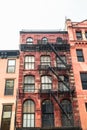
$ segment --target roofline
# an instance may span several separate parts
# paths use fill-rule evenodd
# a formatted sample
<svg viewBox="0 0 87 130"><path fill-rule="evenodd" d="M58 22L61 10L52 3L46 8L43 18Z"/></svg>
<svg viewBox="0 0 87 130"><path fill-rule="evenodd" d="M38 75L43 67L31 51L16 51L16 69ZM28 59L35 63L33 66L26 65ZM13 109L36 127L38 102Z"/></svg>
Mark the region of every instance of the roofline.
<svg viewBox="0 0 87 130"><path fill-rule="evenodd" d="M0 50L0 52L19 52L19 50Z"/></svg>
<svg viewBox="0 0 87 130"><path fill-rule="evenodd" d="M30 33L31 34L37 33L35 34L45 34L43 33L48 34L46 33L53 34L59 33L62 34L68 34L68 32L66 31L53 30L22 30L21 29L20 34Z"/></svg>

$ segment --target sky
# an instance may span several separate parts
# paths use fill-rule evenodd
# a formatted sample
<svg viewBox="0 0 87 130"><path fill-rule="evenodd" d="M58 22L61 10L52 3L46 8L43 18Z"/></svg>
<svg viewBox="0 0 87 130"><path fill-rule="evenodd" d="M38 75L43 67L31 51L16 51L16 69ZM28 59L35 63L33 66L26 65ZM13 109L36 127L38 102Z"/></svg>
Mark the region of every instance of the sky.
<svg viewBox="0 0 87 130"><path fill-rule="evenodd" d="M20 39L20 32L22 29L33 30L64 30L65 24L65 18L70 19L74 22L80 22L86 19L87 19L87 0L0 0L0 50L17 50L19 49Z"/></svg>

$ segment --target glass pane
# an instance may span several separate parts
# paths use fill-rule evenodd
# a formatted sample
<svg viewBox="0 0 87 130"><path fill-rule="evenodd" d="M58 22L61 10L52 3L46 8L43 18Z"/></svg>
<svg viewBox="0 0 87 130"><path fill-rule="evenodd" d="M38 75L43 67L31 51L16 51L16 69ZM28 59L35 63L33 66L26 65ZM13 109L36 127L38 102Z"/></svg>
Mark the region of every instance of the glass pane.
<svg viewBox="0 0 87 130"><path fill-rule="evenodd" d="M11 116L11 112L4 112L3 114L3 118L10 118Z"/></svg>
<svg viewBox="0 0 87 130"><path fill-rule="evenodd" d="M26 113L34 113L35 111L35 109L34 102L29 100L25 102L23 106L23 112Z"/></svg>
<svg viewBox="0 0 87 130"><path fill-rule="evenodd" d="M8 65L10 66L14 66L15 64L15 60L8 60Z"/></svg>
<svg viewBox="0 0 87 130"><path fill-rule="evenodd" d="M8 72L11 73L13 73L15 71L15 67L13 66L9 66L8 68Z"/></svg>

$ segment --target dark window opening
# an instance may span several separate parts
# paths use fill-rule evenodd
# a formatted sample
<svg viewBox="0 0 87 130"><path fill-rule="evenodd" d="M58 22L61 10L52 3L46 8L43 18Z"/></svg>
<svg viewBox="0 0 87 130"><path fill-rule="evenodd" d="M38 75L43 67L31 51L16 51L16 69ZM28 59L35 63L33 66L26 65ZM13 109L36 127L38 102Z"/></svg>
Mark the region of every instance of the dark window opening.
<svg viewBox="0 0 87 130"><path fill-rule="evenodd" d="M87 113L87 103L85 103L85 108Z"/></svg>
<svg viewBox="0 0 87 130"><path fill-rule="evenodd" d="M63 44L63 41L61 37L59 37L56 39L56 43L61 44Z"/></svg>
<svg viewBox="0 0 87 130"><path fill-rule="evenodd" d="M42 127L53 127L54 125L54 110L52 102L49 100L45 100L42 104Z"/></svg>
<svg viewBox="0 0 87 130"><path fill-rule="evenodd" d="M80 62L84 62L84 58L82 49L76 49L77 57L78 61Z"/></svg>
<svg viewBox="0 0 87 130"><path fill-rule="evenodd" d="M82 35L81 31L76 31L76 34L77 40L82 40Z"/></svg>
<svg viewBox="0 0 87 130"><path fill-rule="evenodd" d="M87 38L87 32L86 30L85 34L86 40Z"/></svg>
<svg viewBox="0 0 87 130"><path fill-rule="evenodd" d="M62 107L67 114L70 119L70 120L67 118L64 112L62 112L62 125L65 126L73 126L74 122L73 121L73 117L72 106L71 102L67 100L63 100L61 103Z"/></svg>
<svg viewBox="0 0 87 130"><path fill-rule="evenodd" d="M81 82L82 84L82 88L85 90L87 90L87 73L80 73Z"/></svg>

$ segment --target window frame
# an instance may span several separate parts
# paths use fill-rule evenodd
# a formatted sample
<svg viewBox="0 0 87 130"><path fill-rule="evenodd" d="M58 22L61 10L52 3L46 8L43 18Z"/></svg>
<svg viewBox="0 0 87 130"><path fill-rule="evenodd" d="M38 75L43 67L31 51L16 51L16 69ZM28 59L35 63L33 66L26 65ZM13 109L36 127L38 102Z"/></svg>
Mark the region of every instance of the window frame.
<svg viewBox="0 0 87 130"><path fill-rule="evenodd" d="M61 78L61 80L58 80L58 89L60 92L69 92L69 89L65 86L65 84L64 85L62 81L64 81L68 87L69 86L69 77L65 75L59 75L59 78ZM61 81L61 80L63 80Z"/></svg>
<svg viewBox="0 0 87 130"><path fill-rule="evenodd" d="M52 127L54 126L54 106L52 101L47 99L43 101L41 107L42 111L41 109L42 113L42 127ZM50 118L52 122L50 124L49 118ZM48 102L47 104L45 103ZM48 105L48 103L49 103L49 104ZM50 105L51 105L51 106L50 107ZM51 109L48 109L49 108ZM49 125L50 126L48 126L48 125Z"/></svg>
<svg viewBox="0 0 87 130"><path fill-rule="evenodd" d="M58 57L56 57L56 66L60 68L66 68L66 67ZM65 63L66 65L67 63L67 59L65 55L60 55L60 57Z"/></svg>
<svg viewBox="0 0 87 130"><path fill-rule="evenodd" d="M35 76L31 75L25 75L24 77L24 81L23 88L25 93L29 93L28 92L30 93L35 91ZM29 81L32 81L30 80L32 79L29 80L29 76L30 77L34 80L32 80L34 82L28 83L30 82L25 82L25 80ZM32 90L31 88L32 85ZM25 89L28 88L30 89ZM26 77L27 79L25 79Z"/></svg>
<svg viewBox="0 0 87 130"><path fill-rule="evenodd" d="M84 57L83 50L81 49L76 49L76 53L78 62L84 62ZM81 54L78 54L79 53Z"/></svg>
<svg viewBox="0 0 87 130"><path fill-rule="evenodd" d="M2 114L1 127L2 130L3 128L3 122L7 122L6 125L6 129L9 130L10 130L11 119L12 113L12 104L7 104L5 105L4 103L3 107ZM6 107L9 106L11 107L10 111L8 108L8 111L4 110L4 107ZM10 112L8 115L8 117L5 118L4 116L4 112L5 114L6 112ZM9 123L8 128L7 125L8 121ZM5 127L5 124L4 125ZM6 116L7 116L7 115L6 115Z"/></svg>
<svg viewBox="0 0 87 130"><path fill-rule="evenodd" d="M81 84L83 90L87 90L87 72L80 72L80 76Z"/></svg>
<svg viewBox="0 0 87 130"><path fill-rule="evenodd" d="M35 56L31 55L26 55L24 58L24 69L27 70L34 70L35 68ZM26 57L27 59L28 61L26 61ZM30 60L31 61L29 61L29 60ZM29 67L26 67L27 66Z"/></svg>
<svg viewBox="0 0 87 130"><path fill-rule="evenodd" d="M26 43L29 44L33 44L33 38L31 37L27 37L26 39Z"/></svg>
<svg viewBox="0 0 87 130"><path fill-rule="evenodd" d="M29 99L24 101L24 103L23 103L23 118L22 119L23 119L23 124L22 124L23 128L35 127L35 104L33 100ZM26 122L25 123L26 123L26 126L24 126L24 115L26 115L27 118L26 119ZM27 104L27 106L26 106L27 108L24 108L24 106L26 102L29 102L30 104ZM33 120L33 126L31 126L31 124L32 122L31 121ZM33 115L34 118L33 119L31 119L32 118L31 115ZM32 109L32 107L31 107L32 105L31 104L33 104L33 106L34 108ZM29 120L27 119L29 117L30 114L30 119ZM28 123L30 123L30 126L27 126L28 125ZM26 112L24 112L24 109L26 109ZM29 109L28 108L29 108ZM29 111L30 110L30 111ZM34 111L33 110L34 110ZM33 112L32 112L33 111ZM28 121L29 121L29 122ZM28 122L28 123L27 123Z"/></svg>
<svg viewBox="0 0 87 130"><path fill-rule="evenodd" d="M14 79L6 79L5 84L5 90L4 95L10 96L14 94L14 84ZM13 87L9 88L8 86L7 88L7 82L9 81L13 81L12 87L13 85ZM12 92L10 93L9 93L10 90ZM8 91L8 92L7 92L7 91Z"/></svg>
<svg viewBox="0 0 87 130"><path fill-rule="evenodd" d="M87 40L87 31L85 31L85 37Z"/></svg>
<svg viewBox="0 0 87 130"><path fill-rule="evenodd" d="M16 59L8 59L7 64L7 73L15 73L16 65ZM11 61L14 61L14 65L9 65L10 60ZM12 72L8 70L10 69L8 68L13 68L13 71Z"/></svg>
<svg viewBox="0 0 87 130"><path fill-rule="evenodd" d="M45 65L43 66L49 65L50 67L51 63L51 57L48 55L41 55L40 60L40 65ZM46 59L47 59L47 60L46 61Z"/></svg>
<svg viewBox="0 0 87 130"><path fill-rule="evenodd" d="M48 75L42 75L41 78L41 89L43 90L47 90L52 89L52 76ZM43 80L43 78L44 78L44 79Z"/></svg>
<svg viewBox="0 0 87 130"><path fill-rule="evenodd" d="M41 38L42 44L47 44L48 40L47 37L43 37L42 40Z"/></svg>
<svg viewBox="0 0 87 130"><path fill-rule="evenodd" d="M80 30L81 31L76 31L76 36L77 40L82 40L83 39L82 35L82 31Z"/></svg>

